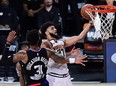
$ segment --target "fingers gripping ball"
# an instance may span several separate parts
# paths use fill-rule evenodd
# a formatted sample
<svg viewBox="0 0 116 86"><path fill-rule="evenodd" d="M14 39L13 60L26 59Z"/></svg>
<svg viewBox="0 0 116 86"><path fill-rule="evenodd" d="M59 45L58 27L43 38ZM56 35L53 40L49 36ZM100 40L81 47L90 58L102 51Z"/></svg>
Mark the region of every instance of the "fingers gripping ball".
<svg viewBox="0 0 116 86"><path fill-rule="evenodd" d="M90 6L94 6L91 4L85 4L81 9L81 16L86 19L89 20L91 20L90 16L86 13L86 8Z"/></svg>

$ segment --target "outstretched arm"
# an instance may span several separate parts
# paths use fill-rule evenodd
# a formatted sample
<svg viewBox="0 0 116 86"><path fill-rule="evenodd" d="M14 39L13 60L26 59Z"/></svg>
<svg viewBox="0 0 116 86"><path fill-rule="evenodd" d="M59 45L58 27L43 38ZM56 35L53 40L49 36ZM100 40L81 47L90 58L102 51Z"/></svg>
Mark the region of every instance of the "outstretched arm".
<svg viewBox="0 0 116 86"><path fill-rule="evenodd" d="M76 64L80 64L84 66L86 65L82 62L86 62L88 61L84 59L87 58L87 55L80 55L82 56L78 56L75 58L69 58L69 63L74 64L74 63Z"/></svg>
<svg viewBox="0 0 116 86"><path fill-rule="evenodd" d="M52 59L57 63L62 64L70 63L81 64L84 66L86 66L82 63L86 61L84 59L88 56L86 55L77 56L76 58L65 58L62 56L60 56L54 53L56 52L53 50L52 51L50 50L47 51L48 53L48 57ZM53 53L49 53L49 51L51 51Z"/></svg>
<svg viewBox="0 0 116 86"><path fill-rule="evenodd" d="M83 39L84 39L84 38L89 30L90 30L91 24L92 26L92 21L90 21L87 27L84 29L83 30L78 36L73 36L65 40L65 47L71 46L72 45L78 42Z"/></svg>
<svg viewBox="0 0 116 86"><path fill-rule="evenodd" d="M63 64L69 63L69 60L65 58L62 56L58 55L56 51L53 49L46 48L47 52L48 58L50 58L56 62L56 63Z"/></svg>
<svg viewBox="0 0 116 86"><path fill-rule="evenodd" d="M69 58L63 58L65 57L57 54L59 52L56 52L53 48L49 47L47 47L48 45L50 46L49 43L50 45L49 41L45 41L47 42L44 42L44 47L47 51L47 53L48 57L52 59L57 63L61 64L72 63L72 60ZM80 63L78 64L82 63L83 59L87 56L83 55L85 56L81 56L81 57L78 61L78 62L74 59L73 62L74 63ZM79 49L73 49L75 50L72 49L71 53L73 53L73 55L77 55L79 53ZM60 45L58 46L56 47L58 47L62 46ZM47 45L47 46L46 46L46 45Z"/></svg>

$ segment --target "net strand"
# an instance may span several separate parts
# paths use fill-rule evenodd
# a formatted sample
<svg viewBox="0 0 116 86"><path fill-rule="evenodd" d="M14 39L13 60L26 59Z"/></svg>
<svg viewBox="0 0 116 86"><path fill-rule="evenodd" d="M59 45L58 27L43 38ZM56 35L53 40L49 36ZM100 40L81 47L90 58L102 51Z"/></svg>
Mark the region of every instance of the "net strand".
<svg viewBox="0 0 116 86"><path fill-rule="evenodd" d="M112 28L113 22L115 18L115 13L114 12L106 13L98 13L97 11L93 12L89 11L86 11L86 12L90 17L94 24L95 30L94 38L96 39L97 37L97 39L100 38L103 40L104 38L105 40L107 36L107 40L109 37L112 37ZM99 10L102 8L98 7L100 8L89 8L92 10ZM107 10L107 8L104 8L104 10ZM103 11L103 8L102 9Z"/></svg>

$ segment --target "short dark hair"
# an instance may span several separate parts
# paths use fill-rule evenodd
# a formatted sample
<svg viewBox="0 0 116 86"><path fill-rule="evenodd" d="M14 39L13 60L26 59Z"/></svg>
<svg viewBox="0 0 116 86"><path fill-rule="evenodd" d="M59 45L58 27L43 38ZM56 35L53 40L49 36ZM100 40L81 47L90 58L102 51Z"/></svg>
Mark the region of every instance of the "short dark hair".
<svg viewBox="0 0 116 86"><path fill-rule="evenodd" d="M46 36L45 33L48 27L50 26L54 26L54 23L50 21L45 23L40 27L40 31L42 35L43 34L45 36Z"/></svg>
<svg viewBox="0 0 116 86"><path fill-rule="evenodd" d="M33 29L32 30L28 32L27 36L27 40L30 46L31 45L36 45L40 40L41 42L40 38L40 35L38 31L39 30Z"/></svg>

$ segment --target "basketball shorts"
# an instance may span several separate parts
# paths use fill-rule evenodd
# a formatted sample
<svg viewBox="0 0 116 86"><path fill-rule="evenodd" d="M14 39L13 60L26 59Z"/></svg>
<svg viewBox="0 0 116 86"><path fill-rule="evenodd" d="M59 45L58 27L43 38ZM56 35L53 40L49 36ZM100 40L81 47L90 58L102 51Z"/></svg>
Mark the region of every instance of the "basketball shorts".
<svg viewBox="0 0 116 86"><path fill-rule="evenodd" d="M49 83L49 86L73 86L71 80L70 76L65 77L61 78L62 77L56 77L49 75L47 75L47 79Z"/></svg>

